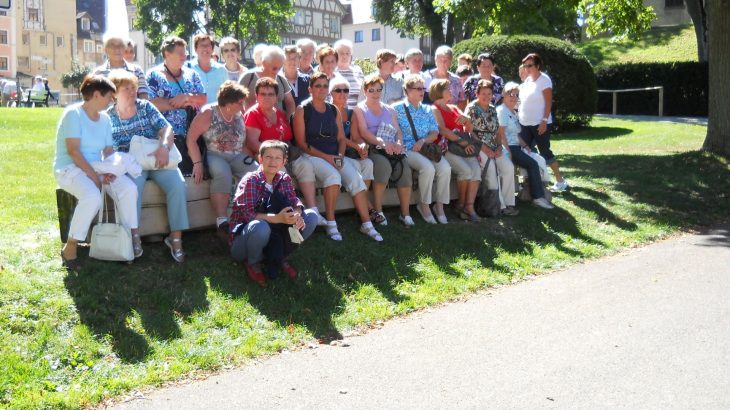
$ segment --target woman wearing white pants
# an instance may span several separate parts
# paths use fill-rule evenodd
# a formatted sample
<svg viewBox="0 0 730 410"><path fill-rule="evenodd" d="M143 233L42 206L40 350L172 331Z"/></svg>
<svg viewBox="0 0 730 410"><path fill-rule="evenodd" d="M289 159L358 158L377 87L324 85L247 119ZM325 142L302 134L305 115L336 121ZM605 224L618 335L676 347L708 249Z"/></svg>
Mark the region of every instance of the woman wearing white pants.
<svg viewBox="0 0 730 410"><path fill-rule="evenodd" d="M77 241L86 239L91 222L97 215L102 203L102 197L100 191L102 184L108 185L107 190L116 203L121 224L131 230L135 239L134 244L135 254L141 247L137 233L137 188L133 181L125 176L116 177L111 174L98 175L91 166L92 162L100 160L113 152L112 132L110 118L103 111L111 104L115 89L113 82L101 76L88 76L84 80L80 89L84 102L71 105L65 110L60 120L57 131L57 148L54 163L54 174L60 188L72 194L78 201L70 225L67 243L60 254L65 266L72 269L78 268Z"/></svg>
<svg viewBox="0 0 730 410"><path fill-rule="evenodd" d="M514 166L506 150L507 142L503 135L498 135L499 124L495 107L491 105L492 95L492 83L488 80L480 80L477 85L477 99L471 102L466 109L466 115L471 118L474 132L483 142L480 158L480 164L482 168L490 161L490 166L487 170L487 181L489 189L495 189L499 186L502 199L501 210L502 215L514 216L519 213L515 207L515 197Z"/></svg>

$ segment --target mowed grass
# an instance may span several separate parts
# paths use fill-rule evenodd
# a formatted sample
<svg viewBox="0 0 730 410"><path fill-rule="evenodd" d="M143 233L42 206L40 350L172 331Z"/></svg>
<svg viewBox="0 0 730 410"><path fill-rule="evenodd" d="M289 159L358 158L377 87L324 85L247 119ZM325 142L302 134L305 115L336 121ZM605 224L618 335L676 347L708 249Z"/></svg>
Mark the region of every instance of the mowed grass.
<svg viewBox="0 0 730 410"><path fill-rule="evenodd" d="M696 36L692 25L670 27L655 27L642 34L639 40L632 40L626 39L618 40L608 37L602 37L577 43L576 47L584 54L594 66L622 63L657 62L698 61Z"/></svg>
<svg viewBox="0 0 730 410"><path fill-rule="evenodd" d="M338 216L345 241L336 244L318 230L292 259L302 275L297 281L278 280L264 291L246 279L242 267L233 263L212 232L187 233L184 238L189 260L182 267L174 264L163 244L146 244L144 258L131 265L86 260L80 273L65 272L57 255L60 247L55 208L55 184L51 172L58 109L0 109L0 170L3 176L0 216L0 408L79 408L146 386L152 386L233 366L317 339L325 342L391 317L445 301L457 299L493 285L504 284L662 238L677 231L726 219L729 213L730 171L727 160L698 152L706 132L702 126L595 119L591 129L555 136L554 147L573 189L555 197L556 210L546 211L520 203L521 216L471 224L458 222L452 211L447 226L429 226L416 218L417 226L408 230L398 224L396 210L386 212L392 224L380 229L386 241L378 244L359 234L353 214Z"/></svg>

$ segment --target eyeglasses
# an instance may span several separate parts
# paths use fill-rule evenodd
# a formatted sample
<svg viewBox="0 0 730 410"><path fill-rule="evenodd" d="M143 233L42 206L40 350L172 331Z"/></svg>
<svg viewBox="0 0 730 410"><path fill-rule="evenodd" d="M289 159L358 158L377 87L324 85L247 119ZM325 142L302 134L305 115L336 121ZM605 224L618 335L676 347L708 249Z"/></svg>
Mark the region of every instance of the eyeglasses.
<svg viewBox="0 0 730 410"><path fill-rule="evenodd" d="M423 87L408 87L408 89L417 91L421 92L425 91L425 88Z"/></svg>
<svg viewBox="0 0 730 410"><path fill-rule="evenodd" d="M513 97L518 97L518 93L509 93L505 94L506 96Z"/></svg>
<svg viewBox="0 0 730 410"><path fill-rule="evenodd" d="M233 52L237 52L237 49L233 48L225 48L221 50L223 54L224 53Z"/></svg>
<svg viewBox="0 0 730 410"><path fill-rule="evenodd" d="M367 91L370 93L381 93L383 90L383 88L379 88L377 89L373 88L369 88Z"/></svg>
<svg viewBox="0 0 730 410"><path fill-rule="evenodd" d="M525 68L531 68L536 66L533 64L525 64L521 66Z"/></svg>
<svg viewBox="0 0 730 410"><path fill-rule="evenodd" d="M320 89L327 88L330 86L327 84L315 84L311 87L313 88Z"/></svg>
<svg viewBox="0 0 730 410"><path fill-rule="evenodd" d="M349 88L337 88L332 90L333 93L349 93Z"/></svg>

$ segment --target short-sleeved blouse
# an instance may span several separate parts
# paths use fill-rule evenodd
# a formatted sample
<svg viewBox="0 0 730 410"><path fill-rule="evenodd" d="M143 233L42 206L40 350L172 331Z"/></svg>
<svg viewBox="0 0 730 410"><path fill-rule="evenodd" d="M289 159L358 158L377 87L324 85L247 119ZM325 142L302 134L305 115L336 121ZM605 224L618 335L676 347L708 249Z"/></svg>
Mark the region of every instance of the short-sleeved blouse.
<svg viewBox="0 0 730 410"><path fill-rule="evenodd" d="M89 118L83 108L81 102L68 106L64 111L58 124L56 142L56 153L54 161L54 170L59 170L73 163L66 146L66 139L71 138L78 138L80 141L79 151L88 163L101 160L101 152L108 146L112 146L112 138L110 120L107 114L102 112L99 119L95 121Z"/></svg>
<svg viewBox="0 0 730 410"><path fill-rule="evenodd" d="M288 121L285 114L280 110L275 108L277 118L276 123L272 123L260 109L257 103L244 114L244 122L246 126L261 130L259 137L259 142L263 142L267 140L279 140L287 142L291 141L292 137L292 132Z"/></svg>
<svg viewBox="0 0 730 410"><path fill-rule="evenodd" d="M517 114L502 104L496 110L500 126L505 127L505 135L508 145L513 146L519 145L519 136L521 128Z"/></svg>
<svg viewBox="0 0 730 410"><path fill-rule="evenodd" d="M407 99L398 103L394 104L393 109L396 110L398 123L403 135L403 141L404 147L410 151L415 144L416 140L413 135L413 130L407 118L406 107L409 109L414 124L416 128L415 132L419 139L426 138L432 132L439 130L433 111L433 106L421 103L418 108L414 107Z"/></svg>
<svg viewBox="0 0 730 410"><path fill-rule="evenodd" d="M483 142L493 150L499 147L500 143L497 139L497 133L499 126L497 114L494 106L492 105L486 110L479 106L476 100L473 101L467 106L465 114L472 120L473 128L473 133L479 137Z"/></svg>
<svg viewBox="0 0 730 410"><path fill-rule="evenodd" d="M226 122L221 113L218 103L213 103L208 106L212 113L211 124L208 130L203 133L203 138L205 139L208 150L212 152L227 153L241 153L245 144L246 132L241 112L234 115L230 122Z"/></svg>
<svg viewBox="0 0 730 410"><path fill-rule="evenodd" d="M278 109L283 111L285 108L283 104L283 101L287 93L291 93L292 91L291 85L281 73L277 73L275 80L277 84L277 99L276 106ZM239 83L248 89L249 95L255 95L256 82L261 78L261 73L260 69L256 68L248 71L241 76Z"/></svg>
<svg viewBox="0 0 730 410"><path fill-rule="evenodd" d="M152 139L157 139L159 130L164 128L170 125L159 110L151 103L146 100L137 99L135 103L136 111L133 117L126 119L120 118L115 105L108 109L107 112L111 120L112 133L113 139L113 147L115 151L128 152L130 142L133 136L138 135Z"/></svg>
<svg viewBox="0 0 730 410"><path fill-rule="evenodd" d="M175 80L169 81L165 75L164 63L153 68L148 72L147 79L149 90L149 99L162 98L170 99L180 94L190 93L195 94L205 94L205 90L197 73L193 70L184 66L181 68L182 72L182 76L176 82ZM187 114L185 109L180 108L167 111L163 115L171 125L176 135L185 135L187 132Z"/></svg>
<svg viewBox="0 0 730 410"><path fill-rule="evenodd" d="M480 75L476 74L466 80L463 87L465 95L469 101L477 100L477 88L478 82L482 79ZM499 76L492 74L491 79L493 85L492 88L492 102L495 106L501 102L503 89L503 79Z"/></svg>

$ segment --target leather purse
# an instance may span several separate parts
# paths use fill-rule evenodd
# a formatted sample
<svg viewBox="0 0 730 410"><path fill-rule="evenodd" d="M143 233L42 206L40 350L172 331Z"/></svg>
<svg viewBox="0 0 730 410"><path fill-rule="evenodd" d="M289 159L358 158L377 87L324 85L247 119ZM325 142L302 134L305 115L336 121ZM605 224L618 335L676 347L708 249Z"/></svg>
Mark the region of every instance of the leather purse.
<svg viewBox="0 0 730 410"><path fill-rule="evenodd" d="M92 229L89 256L95 259L110 261L132 261L134 256L131 231L117 222L110 222L106 210L106 187L102 185L102 206L98 215L98 222ZM115 221L118 220L118 210L115 201L114 208ZM107 214L105 219L103 214Z"/></svg>
<svg viewBox="0 0 730 410"><path fill-rule="evenodd" d="M419 153L435 163L439 162L441 160L443 153L442 149L437 143L425 142L419 151ZM414 140L416 143L419 139L417 134L415 125L408 107L407 104L404 107Z"/></svg>
<svg viewBox="0 0 730 410"><path fill-rule="evenodd" d="M133 156L142 167L143 170L170 169L176 169L182 160L182 157L180 152L174 143L169 152L169 160L167 166L160 168L156 168L155 165L156 160L154 155L152 155L160 146L159 140L143 137L145 136L136 135L132 137L129 146L129 154Z"/></svg>
<svg viewBox="0 0 730 410"><path fill-rule="evenodd" d="M483 142L478 139L473 137L471 134L457 130L452 131L459 136L461 140L455 141L448 141L448 151L456 155L463 157L475 157L479 155ZM466 149L470 145L474 147L474 148L471 154L467 154Z"/></svg>

